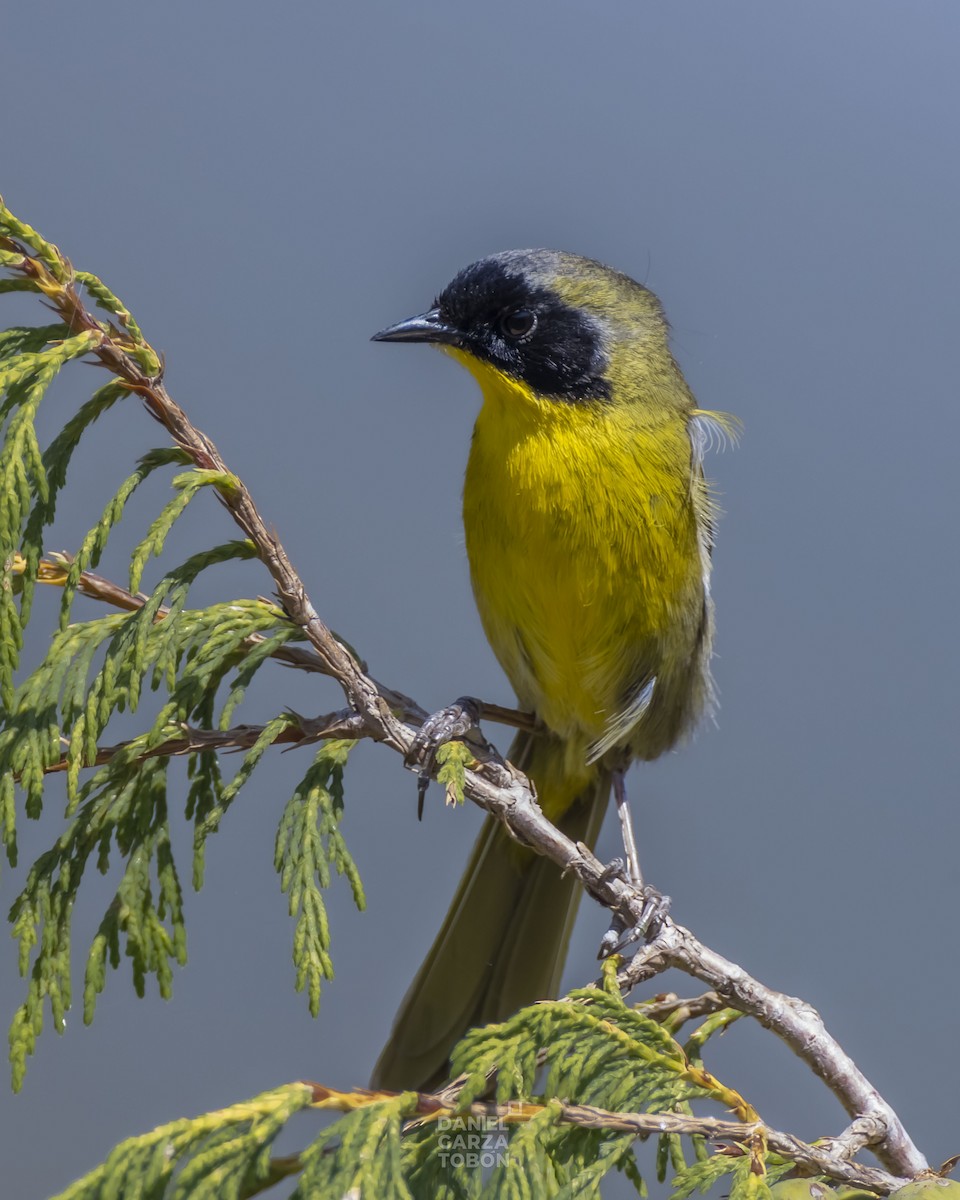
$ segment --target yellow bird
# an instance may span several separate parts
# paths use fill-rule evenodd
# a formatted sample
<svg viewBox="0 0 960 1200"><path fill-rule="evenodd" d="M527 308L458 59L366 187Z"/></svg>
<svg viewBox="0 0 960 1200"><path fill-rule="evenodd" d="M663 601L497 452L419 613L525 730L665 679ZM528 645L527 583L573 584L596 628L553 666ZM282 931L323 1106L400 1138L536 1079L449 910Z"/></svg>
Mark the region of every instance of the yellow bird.
<svg viewBox="0 0 960 1200"><path fill-rule="evenodd" d="M484 630L523 707L537 715L537 732L518 734L507 757L533 781L542 811L570 837L594 845L605 812L612 778L634 759L654 760L691 729L713 699L709 663L714 622L709 582L715 509L702 470L702 453L713 432L730 430L731 418L700 411L669 349L669 329L657 297L634 280L599 263L567 253L542 249L498 253L462 269L427 312L377 333L374 340L434 343L473 373L484 397L472 441L463 494L463 518L473 587ZM556 995L581 889L551 862L515 844L498 821L488 816L442 928L409 990L374 1072L374 1086L395 1089L431 1087L442 1078L450 1051L468 1027L506 1018L524 1004Z"/></svg>

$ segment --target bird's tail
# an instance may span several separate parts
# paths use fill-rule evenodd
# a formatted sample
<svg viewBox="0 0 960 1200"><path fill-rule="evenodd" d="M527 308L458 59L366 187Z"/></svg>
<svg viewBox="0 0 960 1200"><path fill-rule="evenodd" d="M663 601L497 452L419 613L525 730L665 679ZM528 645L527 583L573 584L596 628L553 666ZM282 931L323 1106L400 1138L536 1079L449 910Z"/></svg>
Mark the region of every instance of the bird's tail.
<svg viewBox="0 0 960 1200"><path fill-rule="evenodd" d="M516 844L498 819L487 817L443 924L402 1003L392 1031L373 1071L372 1086L390 1090L429 1090L446 1078L448 1057L457 1040L471 1027L505 1019L526 1004L556 995L581 892L574 875L563 876L554 863ZM610 788L610 773L598 765L570 771L568 747L551 734L522 732L516 737L508 757L534 781L542 810L570 838L594 846L603 819Z"/></svg>

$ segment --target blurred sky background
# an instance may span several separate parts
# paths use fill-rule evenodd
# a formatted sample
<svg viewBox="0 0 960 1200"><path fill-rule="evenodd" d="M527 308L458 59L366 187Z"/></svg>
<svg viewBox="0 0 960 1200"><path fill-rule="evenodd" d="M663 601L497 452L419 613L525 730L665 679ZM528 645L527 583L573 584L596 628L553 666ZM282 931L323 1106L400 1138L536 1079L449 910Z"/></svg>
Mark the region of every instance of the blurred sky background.
<svg viewBox="0 0 960 1200"><path fill-rule="evenodd" d="M675 352L702 406L737 413L746 427L740 448L709 460L725 508L716 555L718 719L694 743L630 775L647 875L674 898L674 916L766 982L813 1002L935 1164L960 1151L956 1079L958 848L957 556L958 78L960 7L950 2L621 2L264 4L10 5L3 21L1 190L10 206L121 295L166 360L168 387L246 481L299 568L323 617L362 652L374 674L434 709L464 692L507 703L512 694L485 642L471 601L458 498L478 394L468 374L427 349L370 345L371 332L424 308L457 269L488 251L551 245L606 260L657 291L672 321ZM135 999L126 962L110 976L92 1028L83 1028L78 1002L62 1039L45 1030L20 1096L0 1091L0 1142L5 1196L41 1200L97 1164L120 1139L302 1077L344 1088L365 1083L401 995L437 929L481 815L444 809L436 788L418 826L414 782L391 752L364 744L349 765L344 831L367 885L368 912L357 915L341 880L329 892L336 972L315 1022L293 987L291 924L272 864L275 824L308 753L275 754L254 778L208 848L206 888L186 895L190 965L176 974L173 1002ZM721 1041L710 1064L774 1125L810 1139L842 1128L840 1107L773 1036L742 1022ZM137 456L163 439L134 400L106 418L77 460L49 547L72 549ZM332 684L279 668L265 672L241 719L263 721L287 705L310 714L340 706ZM234 535L223 508L201 496L165 561ZM61 826L55 786L48 815L22 832L21 868L1 876L4 909ZM592 979L605 914L587 901L570 952L568 984ZM202 602L270 591L266 573L250 565L213 571L193 597ZM78 969L118 875L86 879L74 922ZM170 491L156 477L101 569L122 579L124 556ZM50 396L42 427L50 436L101 376L74 366ZM23 995L12 941L0 955L0 1009L6 1022ZM59 596L48 596L33 622L30 654L43 653ZM36 305L3 297L5 321L38 318ZM599 854L618 853L615 822L607 822ZM176 841L187 885L190 835ZM675 976L657 987L701 989Z"/></svg>

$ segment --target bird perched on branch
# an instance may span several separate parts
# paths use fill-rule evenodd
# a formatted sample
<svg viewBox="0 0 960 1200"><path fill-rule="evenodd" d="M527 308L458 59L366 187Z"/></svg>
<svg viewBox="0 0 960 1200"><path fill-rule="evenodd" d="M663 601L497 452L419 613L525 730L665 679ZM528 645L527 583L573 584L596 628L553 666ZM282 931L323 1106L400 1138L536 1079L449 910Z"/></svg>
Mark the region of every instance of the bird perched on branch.
<svg viewBox="0 0 960 1200"><path fill-rule="evenodd" d="M595 844L611 790L632 759L654 760L688 732L711 702L710 658L713 624L709 579L715 509L701 468L702 452L713 430L729 431L730 418L700 411L671 353L666 320L657 297L629 277L587 258L545 249L502 252L468 266L445 288L429 311L384 329L374 341L431 343L446 351L476 377L484 399L472 440L463 493L463 516L473 588L486 635L522 706L537 715L537 730L518 734L507 757L533 781L543 813L573 839ZM575 879L511 840L500 822L488 816L437 939L409 989L374 1074L374 1085L397 1090L433 1086L443 1075L449 1052L468 1027L506 1018L523 1005L556 994L579 897ZM421 743L462 730L471 705L464 703L428 721Z"/></svg>

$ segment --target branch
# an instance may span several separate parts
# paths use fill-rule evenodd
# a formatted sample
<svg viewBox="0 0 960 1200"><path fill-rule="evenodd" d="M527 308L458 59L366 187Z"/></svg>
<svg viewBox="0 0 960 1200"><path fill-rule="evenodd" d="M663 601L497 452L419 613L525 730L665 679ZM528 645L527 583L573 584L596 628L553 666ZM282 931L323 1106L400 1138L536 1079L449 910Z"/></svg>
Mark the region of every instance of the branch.
<svg viewBox="0 0 960 1200"><path fill-rule="evenodd" d="M668 920L653 940L641 949L617 977L625 991L673 966L711 986L730 1005L756 1018L762 1025L777 1033L832 1091L852 1118L870 1118L872 1134L882 1127L882 1136L871 1139L877 1156L892 1172L913 1176L930 1168L908 1135L896 1113L826 1029L818 1012L808 1003L766 987L734 963L702 944L690 931Z"/></svg>
<svg viewBox="0 0 960 1200"><path fill-rule="evenodd" d="M822 1139L820 1145L834 1156L841 1159L852 1159L860 1150L881 1140L884 1133L884 1124L875 1117L858 1117L839 1136Z"/></svg>
<svg viewBox="0 0 960 1200"><path fill-rule="evenodd" d="M667 1133L701 1136L713 1141L746 1143L760 1134L772 1150L812 1173L825 1175L837 1181L887 1195L908 1181L881 1170L849 1161L849 1155L834 1148L835 1144L811 1145L790 1134L775 1130L761 1122L740 1122L668 1112L644 1113L615 1112L592 1105L555 1104L558 1122L582 1128L634 1133L640 1138ZM526 1102L503 1104L476 1102L465 1108L457 1107L445 1093L418 1094L416 1108L419 1126L441 1118L488 1118L510 1125L524 1124L543 1113L549 1106ZM304 1080L314 1093L313 1105L320 1109L347 1112L394 1097L396 1093L356 1090L344 1093Z"/></svg>
<svg viewBox="0 0 960 1200"><path fill-rule="evenodd" d="M793 1135L775 1130L761 1122L743 1123L671 1113L619 1113L588 1106L561 1105L561 1116L564 1121L582 1127L616 1131L635 1132L640 1136L664 1133L699 1135L712 1140L728 1140L742 1144L760 1133L770 1149L808 1170L847 1184L887 1194L908 1182L884 1171L851 1162L844 1156L804 1142Z"/></svg>
<svg viewBox="0 0 960 1200"><path fill-rule="evenodd" d="M137 755L138 760L160 757L172 757L208 751L237 751L251 748L263 733L265 726L244 724L225 730L201 729L182 723L177 726L179 734ZM328 739L352 739L367 736L361 719L347 708L318 717L306 718L294 713L298 725L281 729L271 744L286 744L289 748ZM102 766L134 744L132 740L99 748L95 758L83 766ZM60 773L69 769L69 740L63 737L64 749L59 760L43 769L45 774Z"/></svg>
<svg viewBox="0 0 960 1200"><path fill-rule="evenodd" d="M416 730L397 715L389 692L376 682L320 618L278 537L266 525L245 485L229 471L212 440L194 426L166 390L161 374L147 375L133 352L137 347L119 331L95 320L80 300L68 262L58 259L56 274L8 237L3 242L24 256L22 262L6 262L35 282L71 330L95 334L94 356L140 398L197 467L233 477L216 490L271 575L284 611L305 633L326 673L338 682L367 735L405 756L412 746ZM803 1002L766 988L733 963L701 944L692 933L667 918L654 939L620 975L625 988L675 965L717 991L729 1005L751 1015L783 1038L829 1087L852 1117L870 1116L883 1123L884 1133L874 1148L882 1163L897 1175L914 1176L927 1169L926 1161L911 1141L896 1114L826 1030L817 1012ZM622 929L637 929L647 904L641 891L609 873L585 844L572 842L542 815L528 779L489 748L477 751L479 761L466 774L464 796L502 820L516 839L575 875L592 896L611 911Z"/></svg>
<svg viewBox="0 0 960 1200"><path fill-rule="evenodd" d="M727 1002L714 991L709 991L699 996L690 998L682 998L673 993L662 994L643 1004L643 1014L670 1027L670 1031L674 1034L688 1021L711 1015L727 1007Z"/></svg>

